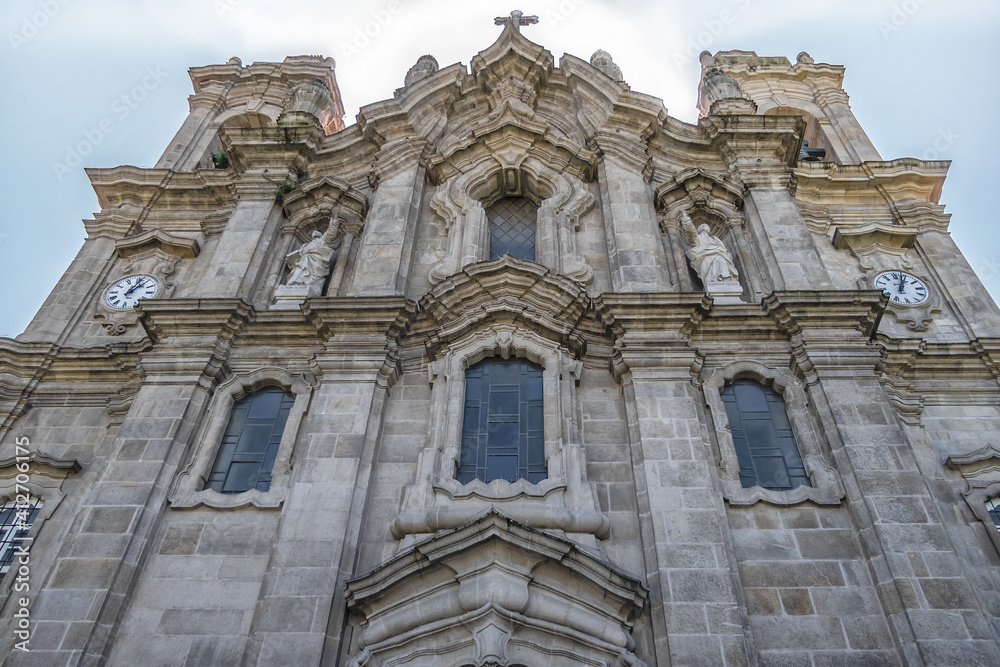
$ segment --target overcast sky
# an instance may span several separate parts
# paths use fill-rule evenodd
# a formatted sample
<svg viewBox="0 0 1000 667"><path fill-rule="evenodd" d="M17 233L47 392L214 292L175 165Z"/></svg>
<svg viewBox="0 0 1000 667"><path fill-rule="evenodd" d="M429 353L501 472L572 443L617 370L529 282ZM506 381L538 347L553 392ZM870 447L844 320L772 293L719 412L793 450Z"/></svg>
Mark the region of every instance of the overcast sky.
<svg viewBox="0 0 1000 667"><path fill-rule="evenodd" d="M1000 232L996 224L996 111L1000 106L1000 3L987 0L843 0L823 3L758 0L675 1L537 0L531 4L405 0L358 0L350 3L285 0L3 0L0 76L7 92L0 113L0 193L6 205L0 223L0 336L21 333L80 247L85 236L82 221L99 209L83 167L153 166L184 120L192 90L186 69L239 57L246 64L304 54L332 55L346 111L345 124L353 124L359 107L390 97L420 54L434 54L441 66L470 60L499 36L492 19L517 8L541 18L522 32L558 57L567 52L587 60L598 47L611 53L633 90L661 98L672 117L696 123L697 53L737 48L792 59L805 50L817 61L846 65L845 87L854 111L884 160L905 157L954 160L941 201L952 215L951 233L996 299L1000 292Z"/></svg>

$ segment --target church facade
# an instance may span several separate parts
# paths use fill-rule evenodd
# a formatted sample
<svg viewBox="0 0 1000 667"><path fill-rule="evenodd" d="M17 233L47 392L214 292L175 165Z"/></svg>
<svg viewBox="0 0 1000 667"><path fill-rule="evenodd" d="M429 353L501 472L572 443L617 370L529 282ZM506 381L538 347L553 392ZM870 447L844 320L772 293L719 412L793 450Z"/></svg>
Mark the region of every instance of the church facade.
<svg viewBox="0 0 1000 667"><path fill-rule="evenodd" d="M82 249L23 335L0 341L0 444L2 611L0 649L11 665L476 665L996 665L1000 651L1000 312L948 234L950 217L939 202L948 162L881 158L850 110L840 66L732 51L704 55L697 125L674 120L655 97L631 90L609 53L556 59L519 31L531 19L515 12L469 67L420 57L392 99L370 104L346 128L332 60L314 56L193 68L191 112L155 167L87 169L101 204Z"/></svg>

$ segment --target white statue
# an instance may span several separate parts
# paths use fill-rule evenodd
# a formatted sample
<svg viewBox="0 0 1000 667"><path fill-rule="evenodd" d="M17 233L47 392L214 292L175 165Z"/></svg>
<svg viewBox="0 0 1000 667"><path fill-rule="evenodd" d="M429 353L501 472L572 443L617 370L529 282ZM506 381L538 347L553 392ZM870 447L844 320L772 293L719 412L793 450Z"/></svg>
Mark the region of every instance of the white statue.
<svg viewBox="0 0 1000 667"><path fill-rule="evenodd" d="M719 239L711 235L708 225L702 224L696 229L690 216L683 210L680 215L680 225L685 238L691 246L686 252L686 256L706 287L712 283L738 282L738 273L727 248Z"/></svg>
<svg viewBox="0 0 1000 667"><path fill-rule="evenodd" d="M309 287L317 293L322 289L323 282L329 272L330 263L334 250L329 244L336 234L338 227L338 216L334 214L325 232L313 231L310 240L297 249L286 256L286 264L291 270L285 284L290 286L295 285L303 285Z"/></svg>

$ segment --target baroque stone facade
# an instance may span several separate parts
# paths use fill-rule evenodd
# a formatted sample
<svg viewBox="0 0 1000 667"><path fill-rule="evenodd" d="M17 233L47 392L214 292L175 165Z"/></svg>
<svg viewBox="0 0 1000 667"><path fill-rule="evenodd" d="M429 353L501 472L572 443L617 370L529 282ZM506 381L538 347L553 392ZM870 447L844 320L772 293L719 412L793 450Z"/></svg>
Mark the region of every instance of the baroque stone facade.
<svg viewBox="0 0 1000 667"><path fill-rule="evenodd" d="M948 162L881 158L851 112L838 66L737 51L704 54L697 125L672 119L658 99L633 91L608 52L559 60L519 32L530 19L514 13L495 42L464 67L421 56L392 99L365 106L346 129L332 60L315 57L194 68L190 115L156 166L87 170L101 203L82 250L22 336L0 340L0 491L8 504L41 503L4 533L8 551L24 540L4 581L1 649L12 665L996 665L1000 655L1000 536L988 509L1000 492L1000 313L948 234L949 216L938 202ZM30 569L30 591L16 588L19 566Z"/></svg>

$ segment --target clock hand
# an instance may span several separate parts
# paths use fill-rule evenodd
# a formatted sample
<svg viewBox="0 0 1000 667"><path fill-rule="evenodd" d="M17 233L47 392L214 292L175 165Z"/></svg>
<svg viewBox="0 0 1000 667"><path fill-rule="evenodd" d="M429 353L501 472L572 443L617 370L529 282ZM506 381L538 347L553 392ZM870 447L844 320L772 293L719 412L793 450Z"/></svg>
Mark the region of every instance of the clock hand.
<svg viewBox="0 0 1000 667"><path fill-rule="evenodd" d="M140 279L136 284L125 292L124 296L127 297L131 294L134 290L143 285L144 279Z"/></svg>

